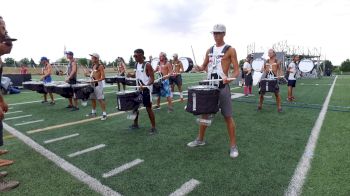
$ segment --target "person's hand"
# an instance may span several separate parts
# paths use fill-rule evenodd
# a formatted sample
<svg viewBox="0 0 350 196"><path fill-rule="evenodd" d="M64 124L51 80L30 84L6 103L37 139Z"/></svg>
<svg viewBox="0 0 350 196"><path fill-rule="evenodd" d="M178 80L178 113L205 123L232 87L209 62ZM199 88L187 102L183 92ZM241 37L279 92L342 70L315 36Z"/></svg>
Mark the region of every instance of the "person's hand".
<svg viewBox="0 0 350 196"><path fill-rule="evenodd" d="M6 104L5 102L1 104L1 108L5 114L6 113L8 112L8 107L7 102Z"/></svg>
<svg viewBox="0 0 350 196"><path fill-rule="evenodd" d="M231 81L229 80L228 80L227 76L225 76L222 78L223 84L227 84Z"/></svg>

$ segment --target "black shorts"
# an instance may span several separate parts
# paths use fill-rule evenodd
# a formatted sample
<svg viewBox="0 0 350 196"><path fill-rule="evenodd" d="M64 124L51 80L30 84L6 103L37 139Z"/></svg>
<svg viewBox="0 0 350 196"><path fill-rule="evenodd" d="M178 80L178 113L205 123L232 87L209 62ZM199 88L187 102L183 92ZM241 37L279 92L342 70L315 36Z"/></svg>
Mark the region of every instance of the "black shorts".
<svg viewBox="0 0 350 196"><path fill-rule="evenodd" d="M148 89L145 89L142 91L141 92L143 99L143 103L144 107L152 107L151 97L150 92L151 91L147 88Z"/></svg>
<svg viewBox="0 0 350 196"><path fill-rule="evenodd" d="M182 76L181 75L177 75L175 76L171 76L169 79L170 85L173 85L175 83L177 86L182 85Z"/></svg>
<svg viewBox="0 0 350 196"><path fill-rule="evenodd" d="M3 146L3 124L1 120L0 123L0 146Z"/></svg>
<svg viewBox="0 0 350 196"><path fill-rule="evenodd" d="M288 80L288 85L287 86L295 87L296 85L296 80Z"/></svg>
<svg viewBox="0 0 350 196"><path fill-rule="evenodd" d="M245 86L252 86L253 82L252 74L245 75L245 79L244 77L245 81Z"/></svg>
<svg viewBox="0 0 350 196"><path fill-rule="evenodd" d="M69 79L68 84L72 85L77 83L77 80L75 79Z"/></svg>

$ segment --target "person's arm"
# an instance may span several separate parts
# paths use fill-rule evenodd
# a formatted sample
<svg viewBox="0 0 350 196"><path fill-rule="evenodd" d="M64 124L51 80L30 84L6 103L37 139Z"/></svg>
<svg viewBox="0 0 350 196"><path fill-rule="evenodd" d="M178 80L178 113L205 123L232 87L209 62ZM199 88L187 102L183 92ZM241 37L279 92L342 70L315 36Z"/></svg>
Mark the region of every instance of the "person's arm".
<svg viewBox="0 0 350 196"><path fill-rule="evenodd" d="M237 58L237 54L235 48L231 48L229 49L231 56L230 54L231 60L231 64L233 64L233 73L231 77L236 78L239 76L239 66ZM228 82L230 82L229 80ZM225 84L225 81L224 82Z"/></svg>
<svg viewBox="0 0 350 196"><path fill-rule="evenodd" d="M179 61L179 67L180 65L179 73L183 73L184 71L183 65L181 61Z"/></svg>
<svg viewBox="0 0 350 196"><path fill-rule="evenodd" d="M100 65L99 67L100 75L100 79L98 79L98 81L102 81L105 80L105 76L104 65Z"/></svg>
<svg viewBox="0 0 350 196"><path fill-rule="evenodd" d="M170 63L168 62L166 63L168 70L168 75L172 75L173 73L173 67L171 66L174 66Z"/></svg>
<svg viewBox="0 0 350 196"><path fill-rule="evenodd" d="M72 64L72 70L70 76L69 74L69 79L72 79L73 77L77 72L77 64L78 63L74 62Z"/></svg>
<svg viewBox="0 0 350 196"><path fill-rule="evenodd" d="M150 79L147 85L148 85L148 86L153 84L154 82L154 72L152 67L150 63L147 63L146 66L146 73L148 77L149 75Z"/></svg>
<svg viewBox="0 0 350 196"><path fill-rule="evenodd" d="M279 61L277 61L277 71L276 69L277 73L277 77L279 77L283 75L282 72L281 66L281 62Z"/></svg>

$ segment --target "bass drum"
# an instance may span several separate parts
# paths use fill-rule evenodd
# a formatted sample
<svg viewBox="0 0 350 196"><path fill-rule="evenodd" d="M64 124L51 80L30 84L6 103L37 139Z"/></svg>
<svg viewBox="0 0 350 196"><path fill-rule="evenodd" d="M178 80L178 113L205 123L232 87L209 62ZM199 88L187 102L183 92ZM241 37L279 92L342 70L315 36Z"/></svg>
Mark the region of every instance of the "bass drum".
<svg viewBox="0 0 350 196"><path fill-rule="evenodd" d="M252 67L254 71L261 71L263 68L265 62L264 59L260 58L258 58L252 61Z"/></svg>
<svg viewBox="0 0 350 196"><path fill-rule="evenodd" d="M154 57L156 58L153 58L151 62L151 67L152 65L153 70L156 70L157 67L159 62L159 58L158 57Z"/></svg>
<svg viewBox="0 0 350 196"><path fill-rule="evenodd" d="M185 72L190 72L192 69L194 64L193 63L192 59L187 57L181 57L178 59L182 62L183 66Z"/></svg>
<svg viewBox="0 0 350 196"><path fill-rule="evenodd" d="M254 86L258 85L261 80L261 79L263 75L264 74L259 71L254 71L253 76L253 84Z"/></svg>
<svg viewBox="0 0 350 196"><path fill-rule="evenodd" d="M314 64L312 60L308 59L304 59L302 60L301 60L298 66L300 71L304 73L311 72L313 70L314 66Z"/></svg>

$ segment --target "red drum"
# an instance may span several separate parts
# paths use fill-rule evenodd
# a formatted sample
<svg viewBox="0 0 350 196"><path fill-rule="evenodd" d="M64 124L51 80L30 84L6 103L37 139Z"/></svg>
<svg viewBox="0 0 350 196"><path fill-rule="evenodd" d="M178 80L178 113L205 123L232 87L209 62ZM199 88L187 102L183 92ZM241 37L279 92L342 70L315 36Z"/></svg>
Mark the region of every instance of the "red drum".
<svg viewBox="0 0 350 196"><path fill-rule="evenodd" d="M219 110L219 98L220 92L218 88L219 87L204 85L199 85L197 86L193 86L188 88L188 100L187 104L186 111L191 113L195 115L206 114L214 114L218 112Z"/></svg>
<svg viewBox="0 0 350 196"><path fill-rule="evenodd" d="M117 95L117 107L119 111L126 111L133 110L139 107L139 103L134 100L140 95L139 91L125 91L123 92L118 92Z"/></svg>

